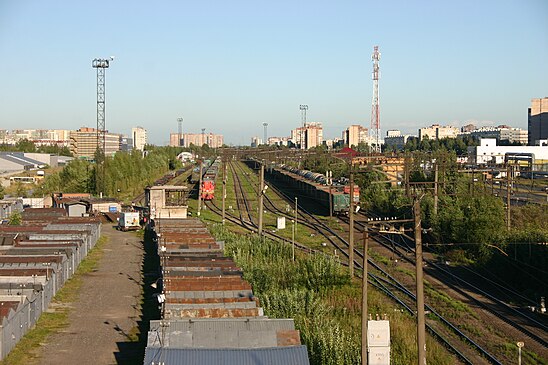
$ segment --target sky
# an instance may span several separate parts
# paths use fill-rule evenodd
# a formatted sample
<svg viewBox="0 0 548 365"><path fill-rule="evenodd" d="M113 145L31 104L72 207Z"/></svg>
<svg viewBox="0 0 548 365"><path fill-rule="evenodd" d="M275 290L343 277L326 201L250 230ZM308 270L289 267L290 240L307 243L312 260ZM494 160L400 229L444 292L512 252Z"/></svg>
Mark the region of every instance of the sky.
<svg viewBox="0 0 548 365"><path fill-rule="evenodd" d="M371 78L373 46L378 45L381 53L379 81L382 136L391 128L416 135L419 127L434 123L461 126L471 121L481 125L507 124L527 129L527 112L531 99L548 96L548 0L461 0L457 1L411 0L302 1L296 0L256 1L138 1L0 0L0 129L76 129L82 126L96 127L96 70L91 67L92 59L116 56L106 74L106 128L112 132L129 134L133 126L147 128L150 144L168 144L170 132L177 132L177 118L183 117L183 133L222 133L227 144L248 145L252 136L263 136L263 122L268 123L268 136L289 136L291 129L300 125L299 104L308 104L308 121L324 123L324 138L338 137L349 124L370 125L373 86Z"/></svg>

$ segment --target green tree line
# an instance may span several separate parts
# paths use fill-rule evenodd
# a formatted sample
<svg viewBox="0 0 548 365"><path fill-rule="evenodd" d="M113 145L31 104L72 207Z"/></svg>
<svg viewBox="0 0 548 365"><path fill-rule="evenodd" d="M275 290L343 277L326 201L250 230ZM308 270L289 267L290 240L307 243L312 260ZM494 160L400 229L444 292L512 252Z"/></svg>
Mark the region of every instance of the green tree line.
<svg viewBox="0 0 548 365"><path fill-rule="evenodd" d="M15 145L4 144L0 144L0 151L11 152L16 152L39 153L45 153L64 156L73 156L69 148L65 146L66 147L61 147L54 145L36 146L35 143L26 139L23 139L18 141Z"/></svg>
<svg viewBox="0 0 548 365"><path fill-rule="evenodd" d="M149 147L145 156L141 151L119 152L112 157L107 157L105 165L105 181L103 195L118 198L128 198L136 196L141 193L144 187L151 184L159 177L169 171L182 167L180 161L176 158L181 148L169 147ZM34 196L42 196L57 192L84 192L98 195L97 181L102 178L102 173L97 164L85 160L75 159L70 162L61 171L47 175L44 180L34 191Z"/></svg>

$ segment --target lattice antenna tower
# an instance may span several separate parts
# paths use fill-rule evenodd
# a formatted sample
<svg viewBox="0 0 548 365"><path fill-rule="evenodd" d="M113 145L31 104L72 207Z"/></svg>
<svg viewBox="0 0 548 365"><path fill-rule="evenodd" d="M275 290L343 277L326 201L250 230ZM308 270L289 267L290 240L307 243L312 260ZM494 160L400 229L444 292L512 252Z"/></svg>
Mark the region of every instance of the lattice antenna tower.
<svg viewBox="0 0 548 365"><path fill-rule="evenodd" d="M374 46L374 49L372 54L373 70L372 74L373 84L372 110L371 115L371 123L370 134L373 152L381 153L380 134L380 113L379 90L379 81L380 75L379 66L380 54L378 46Z"/></svg>

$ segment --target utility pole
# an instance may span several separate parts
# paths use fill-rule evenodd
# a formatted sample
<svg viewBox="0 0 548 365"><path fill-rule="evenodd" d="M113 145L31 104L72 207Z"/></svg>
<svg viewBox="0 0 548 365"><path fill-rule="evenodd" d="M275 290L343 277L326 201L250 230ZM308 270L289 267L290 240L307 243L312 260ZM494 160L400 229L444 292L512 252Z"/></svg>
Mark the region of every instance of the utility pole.
<svg viewBox="0 0 548 365"><path fill-rule="evenodd" d="M368 271L368 254L369 234L366 226L363 232L364 247L363 256L363 265L362 288L362 307L361 330L362 339L361 348L361 356L362 360L361 364L366 365L368 362L368 340L367 336L368 326L368 312L367 299L368 289L367 285Z"/></svg>
<svg viewBox="0 0 548 365"><path fill-rule="evenodd" d="M198 199L198 204L197 215L200 216L201 212L201 205L202 187L202 183L203 167L203 163L201 160L200 165L199 180Z"/></svg>
<svg viewBox="0 0 548 365"><path fill-rule="evenodd" d="M511 165L507 163L507 177L506 206L506 210L507 216L506 218L507 230L510 231L511 225L511 186L513 181L512 176L513 170Z"/></svg>
<svg viewBox="0 0 548 365"><path fill-rule="evenodd" d="M226 183L227 167L226 160L227 159L223 158L223 172L222 191L222 225L226 224L225 223L225 217L226 213L225 210L226 190Z"/></svg>
<svg viewBox="0 0 548 365"><path fill-rule="evenodd" d="M438 187L438 164L437 160L435 164L434 177L434 213L437 217L438 209L438 196L439 192Z"/></svg>
<svg viewBox="0 0 548 365"><path fill-rule="evenodd" d="M295 213L293 229L293 233L292 252L292 260L295 261L295 237L297 229L298 209L298 199L299 198L295 197Z"/></svg>
<svg viewBox="0 0 548 365"><path fill-rule="evenodd" d="M494 195L494 169L491 169L491 176L490 180L491 190L491 195Z"/></svg>
<svg viewBox="0 0 548 365"><path fill-rule="evenodd" d="M350 277L353 278L354 276L354 200L354 177L353 166L351 162L350 167L350 178L349 185L350 191L349 198L350 196L349 203L349 263Z"/></svg>
<svg viewBox="0 0 548 365"><path fill-rule="evenodd" d="M405 192L407 197L409 198L410 196L410 183L409 185L410 179L410 174L409 157L410 156L406 155L404 161L404 176Z"/></svg>
<svg viewBox="0 0 548 365"><path fill-rule="evenodd" d="M333 214L333 204L332 185L332 171L327 171L326 174L327 179L327 183L329 187L329 215L331 219L333 217L332 212Z"/></svg>
<svg viewBox="0 0 548 365"><path fill-rule="evenodd" d="M260 236L262 235L263 227L263 216L264 184L264 161L260 163L259 185L259 190L258 195L259 193L258 199L259 203L258 222L258 235Z"/></svg>
<svg viewBox="0 0 548 365"><path fill-rule="evenodd" d="M413 210L414 214L414 227L416 262L416 291L417 313L417 335L418 357L418 365L426 365L425 319L424 302L423 270L422 263L423 265L422 244L422 234L420 200L419 198L415 198L414 206Z"/></svg>

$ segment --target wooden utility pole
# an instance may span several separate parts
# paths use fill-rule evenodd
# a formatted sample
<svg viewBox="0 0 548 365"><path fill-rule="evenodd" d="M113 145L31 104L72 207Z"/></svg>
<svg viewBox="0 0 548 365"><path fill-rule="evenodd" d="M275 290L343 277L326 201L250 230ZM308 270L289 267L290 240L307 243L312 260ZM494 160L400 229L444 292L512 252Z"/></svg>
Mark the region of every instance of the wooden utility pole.
<svg viewBox="0 0 548 365"><path fill-rule="evenodd" d="M368 271L368 252L369 234L366 226L363 232L364 247L363 256L363 266L362 289L362 307L361 330L362 340L361 347L361 356L362 360L361 364L366 365L368 362L368 340L367 336L368 326L368 310L367 299L368 289L367 285Z"/></svg>
<svg viewBox="0 0 548 365"><path fill-rule="evenodd" d="M512 166L508 163L506 174L507 172L506 193L506 220L507 230L510 231L511 225L511 187L513 181L512 176Z"/></svg>
<svg viewBox="0 0 548 365"><path fill-rule="evenodd" d="M200 216L201 212L201 204L202 188L202 184L203 166L203 162L200 162L199 182L198 195L198 202L197 215Z"/></svg>
<svg viewBox="0 0 548 365"><path fill-rule="evenodd" d="M420 199L416 198L414 204L414 227L416 262L416 291L417 313L417 336L418 358L418 365L426 365L425 319L424 302L423 270L422 237Z"/></svg>
<svg viewBox="0 0 548 365"><path fill-rule="evenodd" d="M354 276L354 177L353 166L351 162L350 169L350 177L349 186L350 190L349 199L349 263L350 277L353 278Z"/></svg>
<svg viewBox="0 0 548 365"><path fill-rule="evenodd" d="M437 217L438 211L438 196L439 192L438 183L439 185L438 178L438 164L437 160L435 164L434 177L434 213Z"/></svg>
<svg viewBox="0 0 548 365"><path fill-rule="evenodd" d="M227 168L227 166L226 159L223 159L223 172L222 191L222 225L226 224L225 223L225 219L226 213L225 209L226 189Z"/></svg>
<svg viewBox="0 0 548 365"><path fill-rule="evenodd" d="M406 155L404 161L404 176L405 192L407 197L410 197L410 183L409 185L410 179L410 172L409 159L408 155Z"/></svg>
<svg viewBox="0 0 548 365"><path fill-rule="evenodd" d="M263 211L264 189L264 163L260 164L259 184L258 199L259 203L258 222L258 236L262 235L263 225Z"/></svg>
<svg viewBox="0 0 548 365"><path fill-rule="evenodd" d="M295 261L295 237L297 230L298 209L298 199L299 198L295 197L295 213L293 229L293 233L292 252L292 260Z"/></svg>
<svg viewBox="0 0 548 365"><path fill-rule="evenodd" d="M332 218L333 208L333 204L332 185L332 171L327 171L326 173L327 177L327 181L329 188L329 214L330 218Z"/></svg>
<svg viewBox="0 0 548 365"><path fill-rule="evenodd" d="M490 181L491 187L491 195L494 195L494 171L495 170L491 169L491 177Z"/></svg>

